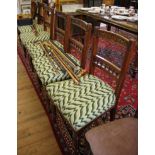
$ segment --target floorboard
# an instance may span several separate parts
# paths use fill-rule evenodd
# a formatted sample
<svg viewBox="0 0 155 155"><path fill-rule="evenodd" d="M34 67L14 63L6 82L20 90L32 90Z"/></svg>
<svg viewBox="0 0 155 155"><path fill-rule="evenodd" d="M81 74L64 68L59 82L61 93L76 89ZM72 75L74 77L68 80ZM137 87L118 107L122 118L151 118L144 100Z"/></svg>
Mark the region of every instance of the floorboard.
<svg viewBox="0 0 155 155"><path fill-rule="evenodd" d="M18 103L17 108L17 123L18 121L17 128L17 143L18 155L61 155L61 152L57 143L51 127L47 116L36 93L30 80L21 61L19 57L18 58L17 81L18 86L17 87L17 91L18 95L17 100Z"/></svg>

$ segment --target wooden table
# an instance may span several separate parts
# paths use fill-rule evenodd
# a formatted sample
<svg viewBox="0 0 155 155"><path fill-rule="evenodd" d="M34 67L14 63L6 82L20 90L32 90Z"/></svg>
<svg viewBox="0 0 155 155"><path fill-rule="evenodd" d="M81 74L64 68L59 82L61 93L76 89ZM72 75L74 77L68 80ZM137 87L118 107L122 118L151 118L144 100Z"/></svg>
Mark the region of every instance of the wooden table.
<svg viewBox="0 0 155 155"><path fill-rule="evenodd" d="M105 18L105 15L91 13L87 12L89 11L77 10L77 14L78 12L79 14L80 15L92 18L94 20L107 24L108 28L106 29L110 30L111 28L111 26L113 26L117 28L121 29L134 34L138 35L138 24L139 23L135 22L122 21L111 19L113 18L108 18L110 19Z"/></svg>

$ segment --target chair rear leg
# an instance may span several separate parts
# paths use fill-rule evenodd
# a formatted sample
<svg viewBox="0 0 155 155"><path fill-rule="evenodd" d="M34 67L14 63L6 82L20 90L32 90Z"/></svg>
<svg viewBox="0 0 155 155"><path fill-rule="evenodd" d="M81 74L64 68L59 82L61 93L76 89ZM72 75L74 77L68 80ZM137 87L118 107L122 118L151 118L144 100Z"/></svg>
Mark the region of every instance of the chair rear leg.
<svg viewBox="0 0 155 155"><path fill-rule="evenodd" d="M110 121L113 121L115 119L116 109L117 108L114 108L110 110Z"/></svg>

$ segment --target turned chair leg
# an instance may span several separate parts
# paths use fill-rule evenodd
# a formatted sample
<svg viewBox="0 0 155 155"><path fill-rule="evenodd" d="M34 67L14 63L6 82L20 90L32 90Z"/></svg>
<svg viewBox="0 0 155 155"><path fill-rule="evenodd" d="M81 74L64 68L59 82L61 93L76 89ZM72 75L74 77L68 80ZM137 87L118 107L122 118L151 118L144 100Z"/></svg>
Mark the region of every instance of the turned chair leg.
<svg viewBox="0 0 155 155"><path fill-rule="evenodd" d="M110 110L110 121L113 121L115 119L116 109L117 108L114 108Z"/></svg>
<svg viewBox="0 0 155 155"><path fill-rule="evenodd" d="M24 57L26 60L27 54L25 46L23 46Z"/></svg>
<svg viewBox="0 0 155 155"><path fill-rule="evenodd" d="M80 154L79 149L79 138L77 134L77 133L74 132L72 136L73 140L76 150L76 154L79 155Z"/></svg>
<svg viewBox="0 0 155 155"><path fill-rule="evenodd" d="M56 108L54 104L52 103L50 103L49 108L50 106L51 115L53 123L56 123Z"/></svg>

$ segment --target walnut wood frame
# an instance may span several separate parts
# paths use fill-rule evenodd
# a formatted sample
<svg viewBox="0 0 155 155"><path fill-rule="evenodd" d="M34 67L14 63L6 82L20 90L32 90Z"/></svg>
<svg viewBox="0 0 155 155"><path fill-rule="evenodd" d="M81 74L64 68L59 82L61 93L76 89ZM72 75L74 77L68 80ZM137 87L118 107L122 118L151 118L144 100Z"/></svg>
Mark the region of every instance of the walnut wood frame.
<svg viewBox="0 0 155 155"><path fill-rule="evenodd" d="M36 19L35 18L37 14L37 3L33 0L31 2L31 13L32 19Z"/></svg>
<svg viewBox="0 0 155 155"><path fill-rule="evenodd" d="M68 15L62 12L57 11L53 10L55 11L52 13L51 21L51 25L50 30L51 30L50 32L51 40L56 40L57 35L59 35L63 38L64 44L64 49L65 53L67 50L67 46L68 34L67 35L68 31L69 19ZM58 25L58 21L59 19L63 19L65 23L65 29L60 28Z"/></svg>
<svg viewBox="0 0 155 155"><path fill-rule="evenodd" d="M67 50L69 52L71 52L71 47L74 47L76 50L77 51L81 52L82 56L81 54L81 67L84 68L85 68L87 57L89 46L91 36L92 24L86 22L80 19L76 18L74 18L70 16L70 20L68 21L70 21L69 28L67 30L67 34L69 34L69 38L66 42ZM83 33L84 37L82 38L83 40L82 44L79 40L78 40L74 38L74 34L72 28L74 26L75 26L80 29L78 30L83 30Z"/></svg>

